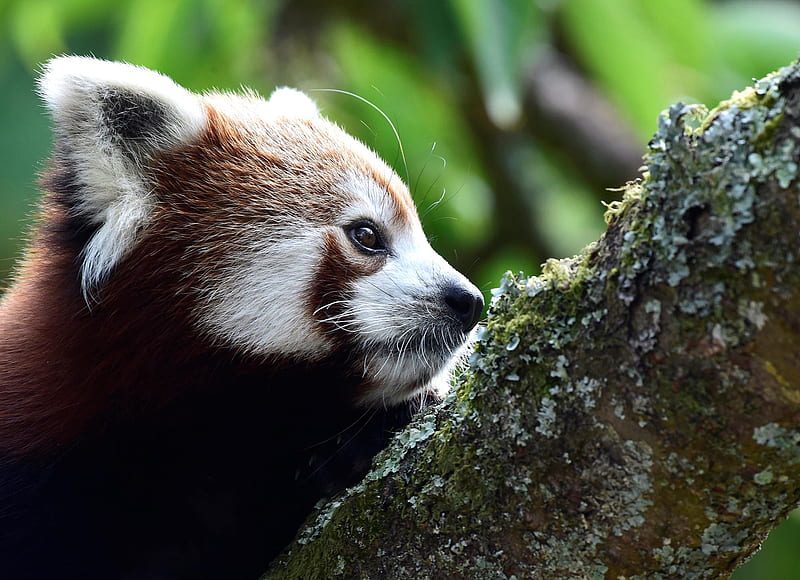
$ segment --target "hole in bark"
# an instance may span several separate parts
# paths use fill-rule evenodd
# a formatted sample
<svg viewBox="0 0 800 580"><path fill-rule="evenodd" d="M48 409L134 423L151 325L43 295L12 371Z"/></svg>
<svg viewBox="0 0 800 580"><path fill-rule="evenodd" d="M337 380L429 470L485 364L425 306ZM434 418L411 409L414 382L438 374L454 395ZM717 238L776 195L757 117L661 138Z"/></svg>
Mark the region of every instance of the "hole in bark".
<svg viewBox="0 0 800 580"><path fill-rule="evenodd" d="M687 234L687 238L691 240L695 239L703 230L707 221L709 213L708 205L692 206L684 213L683 218L687 225L688 229Z"/></svg>

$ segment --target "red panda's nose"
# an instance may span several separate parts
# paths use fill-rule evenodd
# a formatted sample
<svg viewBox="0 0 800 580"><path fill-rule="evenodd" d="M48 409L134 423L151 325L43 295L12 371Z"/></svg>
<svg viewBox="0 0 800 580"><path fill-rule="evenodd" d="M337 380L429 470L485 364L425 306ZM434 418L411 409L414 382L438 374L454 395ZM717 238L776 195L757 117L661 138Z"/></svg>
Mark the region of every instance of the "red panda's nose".
<svg viewBox="0 0 800 580"><path fill-rule="evenodd" d="M481 316L484 304L482 295L475 289L453 284L447 287L444 291L443 300L460 323L462 330L466 333L470 331L477 323Z"/></svg>

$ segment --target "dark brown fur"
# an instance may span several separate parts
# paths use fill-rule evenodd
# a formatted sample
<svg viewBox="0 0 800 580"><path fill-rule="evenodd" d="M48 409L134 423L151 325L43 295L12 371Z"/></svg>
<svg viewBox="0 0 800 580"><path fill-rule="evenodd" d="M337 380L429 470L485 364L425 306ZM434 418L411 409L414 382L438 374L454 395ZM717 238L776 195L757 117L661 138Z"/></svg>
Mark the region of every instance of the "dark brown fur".
<svg viewBox="0 0 800 580"><path fill-rule="evenodd" d="M298 183L312 205L311 217L328 224L345 203L332 185L317 179L339 164L340 151L314 148L290 163L281 160L281 136L275 135L276 152L262 151L223 116L209 108L209 130L195 145L158 157L152 164L158 203L149 226L119 268L88 305L81 294L77 274L80 251L91 230L70 216L70 206L76 185L67 165L55 166L44 181L50 191L43 204L41 227L17 275L18 281L0 307L0 450L19 455L70 441L115 405L127 408L164 403L176 395L175 389L188 389L204 365L198 364L212 345L199 338L187 313L197 312L199 281L213 278L247 240L247 228L286 222L292 209L294 191L276 192L275 183ZM314 289L310 313L342 293L347 280L340 278L344 272L354 279L380 268L380 262L364 260L362 265L342 255L337 244L330 239L324 249L327 262L319 286ZM301 130L314 131L310 125L300 120ZM168 369L178 369L174 377L164 376ZM215 236L204 238L203 233L213 231ZM114 393L104 390L113 383Z"/></svg>
<svg viewBox="0 0 800 580"><path fill-rule="evenodd" d="M51 578L82 580L121 578L256 578L291 538L316 501L358 481L391 434L405 425L419 402L409 401L390 408L361 408L354 403L371 386L357 362L365 354L353 336L325 319L343 312L331 303L348 299L352 282L381 270L387 257L355 249L347 238L347 224L332 225L352 200L341 188L354 171L374 180L395 206L394 220L417 224L412 202L400 181L360 145L332 126L296 117L262 125L254 133L207 104L207 129L190 143L152 155L167 139L137 142L150 123L163 123L169 110L144 98L109 94L120 102L108 104L109 124L129 160L141 165L153 206L133 245L111 272L84 295L81 278L82 252L100 226L79 210L86 184L80 184L72 153L61 143L43 183L45 192L33 240L11 289L0 303L0 574L4 579ZM320 247L308 247L316 271L302 272L309 288L290 288L307 300L307 316L333 347L322 358L301 361L299 355L253 355L206 333L201 322L209 289L224 283L251 243L269 246L285 227L325 226ZM466 311L455 302L450 288L450 330L453 337L463 337Z"/></svg>

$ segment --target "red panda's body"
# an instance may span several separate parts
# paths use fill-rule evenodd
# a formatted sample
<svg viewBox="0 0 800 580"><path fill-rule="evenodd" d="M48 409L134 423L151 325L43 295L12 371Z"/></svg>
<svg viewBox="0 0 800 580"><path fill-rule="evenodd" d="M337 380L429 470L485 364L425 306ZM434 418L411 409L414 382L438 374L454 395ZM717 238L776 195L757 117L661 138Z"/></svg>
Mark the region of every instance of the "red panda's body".
<svg viewBox="0 0 800 580"><path fill-rule="evenodd" d="M305 95L283 88L267 102L253 95L193 95L158 74L131 66L80 58L61 58L49 63L40 86L56 122L56 149L34 238L15 282L0 304L0 570L3 578L255 578L290 539L317 499L356 481L391 433L409 422L413 402L431 392L475 324L483 302L476 290L428 247L404 185L372 152L321 117Z"/></svg>

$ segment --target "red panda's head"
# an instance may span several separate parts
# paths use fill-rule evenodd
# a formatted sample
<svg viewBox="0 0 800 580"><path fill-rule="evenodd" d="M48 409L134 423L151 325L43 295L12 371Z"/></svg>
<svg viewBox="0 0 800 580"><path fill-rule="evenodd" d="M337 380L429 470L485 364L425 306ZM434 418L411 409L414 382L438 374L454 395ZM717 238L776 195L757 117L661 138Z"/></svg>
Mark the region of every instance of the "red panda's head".
<svg viewBox="0 0 800 580"><path fill-rule="evenodd" d="M86 58L62 57L48 62L39 87L55 121L57 166L62 184L60 201L82 235L75 279L91 309L121 292L142 292L162 305L167 318L178 312L189 321L198 343L265 361L288 360L301 365L340 356L363 384L357 393L360 403L396 402L424 389L436 388L476 324L484 303L477 289L433 251L425 237L410 196L401 179L367 147L321 116L311 98L293 89L277 89L268 101L252 93L195 95L160 74L135 66Z"/></svg>

